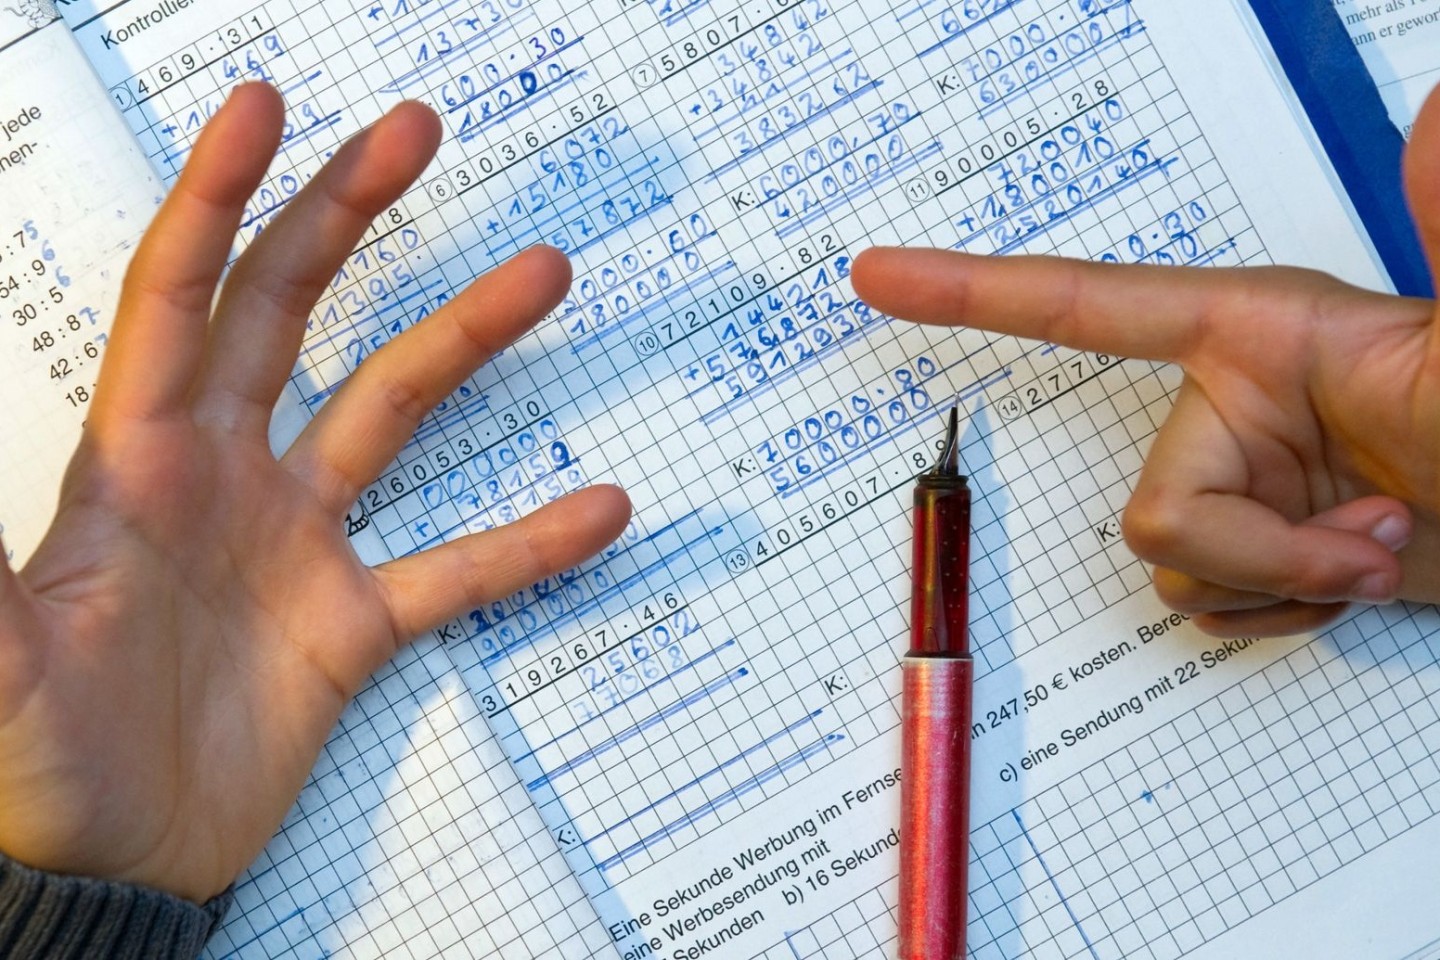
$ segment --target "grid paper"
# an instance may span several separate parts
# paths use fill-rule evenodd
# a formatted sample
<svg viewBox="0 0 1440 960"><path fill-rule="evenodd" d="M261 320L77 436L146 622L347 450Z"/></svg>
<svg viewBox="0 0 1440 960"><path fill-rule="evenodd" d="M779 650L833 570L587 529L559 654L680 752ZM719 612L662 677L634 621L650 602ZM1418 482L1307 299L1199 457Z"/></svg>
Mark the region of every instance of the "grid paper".
<svg viewBox="0 0 1440 960"><path fill-rule="evenodd" d="M1177 958L1190 952L1440 814L1440 621L1432 608L1399 607L1364 612L1074 775L971 831L969 956L978 960L1026 958ZM768 950L765 960L878 960L894 951L894 876L888 882Z"/></svg>
<svg viewBox="0 0 1440 960"><path fill-rule="evenodd" d="M575 4L506 1L363 5L274 0L191 30L182 44L147 40L103 56L105 30L124 29L129 3L78 23L80 36L157 166L179 169L198 124L239 75L270 78L290 96L291 130L244 227L253 236L344 137L402 95L432 103L448 131L433 170L378 221L319 306L293 386L297 409L314 410L372 350L446 302L471 276L536 241L559 245L577 264L574 290L553 317L445 402L355 508L351 527L396 556L503 522L596 479L622 483L640 508L629 530L602 558L474 611L436 632L576 877L615 933L774 812L805 803L802 785L837 775L894 729L895 665L903 631L905 488L932 457L939 413L956 400L972 415L962 453L977 488L976 639L983 674L1041 652L1147 587L1146 574L1112 534L1131 485L1177 383L1174 370L979 334L893 325L854 299L846 278L853 253L868 242L932 243L977 253L1038 252L1166 264L1266 264L1273 244L1297 242L1273 216L1265 240L1206 132L1150 37L1159 8L1116 0L1019 0L941 9L913 0L880 11L856 2Z"/></svg>
<svg viewBox="0 0 1440 960"><path fill-rule="evenodd" d="M342 946L347 956L423 958L455 956L589 957L605 943L595 915L547 834L441 648L430 643L409 647L369 683L346 710L292 812L262 856L237 883L235 909L208 946L209 957L328 957Z"/></svg>

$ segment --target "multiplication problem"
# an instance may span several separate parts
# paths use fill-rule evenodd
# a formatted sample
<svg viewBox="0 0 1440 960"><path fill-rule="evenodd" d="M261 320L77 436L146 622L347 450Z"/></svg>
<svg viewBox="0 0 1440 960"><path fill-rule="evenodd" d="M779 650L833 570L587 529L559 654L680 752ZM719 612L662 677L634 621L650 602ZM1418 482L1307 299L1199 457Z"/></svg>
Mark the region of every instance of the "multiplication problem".
<svg viewBox="0 0 1440 960"><path fill-rule="evenodd" d="M510 709L566 678L576 677L584 689L580 698L572 700L571 708L580 722L588 719L685 663L683 641L701 628L699 622L678 591L667 590L580 636L563 641L532 658L515 662L512 670L491 670L493 690L481 697L481 706L489 717ZM527 632L538 628L539 622L527 626L519 622L515 626ZM474 641L483 647L486 638L481 634Z"/></svg>
<svg viewBox="0 0 1440 960"><path fill-rule="evenodd" d="M587 480L552 416L541 416L523 425L517 409L501 414L499 420L515 426L494 442L482 445L478 437L469 430L456 431L440 443L429 442L439 426L422 427L423 449L403 458L400 464L363 492L361 502L366 513L376 518L382 536L395 535L397 550L422 549L461 531L476 532L514 521L522 515L582 487ZM466 411L451 416L466 417ZM532 400L529 408L539 408Z"/></svg>
<svg viewBox="0 0 1440 960"><path fill-rule="evenodd" d="M916 475L932 467L942 444L939 437L901 448L902 452L879 463L859 477L844 483L827 485L825 495L798 508L796 512L769 526L763 533L725 555L724 561L731 572L737 575L773 560L850 516L913 484ZM797 485L792 491L798 493L802 487Z"/></svg>
<svg viewBox="0 0 1440 960"><path fill-rule="evenodd" d="M757 14L762 17L778 15L774 12L774 6L789 6L789 2L774 0L774 5L762 3L752 4L749 10L735 10L720 18L715 24L694 33L670 48L633 67L629 74L637 88L643 89L670 78L703 58L728 45L751 29L751 18ZM626 8L638 8L638 3L624 0Z"/></svg>
<svg viewBox="0 0 1440 960"><path fill-rule="evenodd" d="M273 79L264 74L263 63L274 56L279 46L272 32L273 28L263 8L256 8L204 38L145 68L111 89L112 98L123 111L153 98L193 76L215 66L221 66L226 78L238 83L246 79ZM125 40L128 28L121 28L105 35L108 46ZM271 46L265 47L266 36L271 38Z"/></svg>
<svg viewBox="0 0 1440 960"><path fill-rule="evenodd" d="M768 439L755 448L754 455L776 494L783 495L835 466L863 454L877 444L903 430L934 406L926 385L943 371L937 361L923 354L911 362Z"/></svg>
<svg viewBox="0 0 1440 960"><path fill-rule="evenodd" d="M832 234L823 234L818 243L823 253L816 253L807 241L796 258L809 265L783 281L773 282L761 271L752 272L750 292L742 281L722 288L692 311L679 311L678 336L688 336L703 324L718 333L714 347L700 352L696 360L678 372L688 395L701 405L707 419L738 402L756 397L863 335L866 328L880 316L860 300L847 298L841 282L849 276L850 260ZM667 346L675 339L666 335L660 341Z"/></svg>
<svg viewBox="0 0 1440 960"><path fill-rule="evenodd" d="M539 184L551 190L582 185L615 165L617 149L613 142L629 129L615 111L614 103L603 89L597 89L566 105L555 114L497 140L487 140L484 149L470 154L466 160L426 182L426 191L434 203L438 205L468 192L518 164L536 157L541 173L546 176ZM442 102L448 102L447 97L442 88Z"/></svg>

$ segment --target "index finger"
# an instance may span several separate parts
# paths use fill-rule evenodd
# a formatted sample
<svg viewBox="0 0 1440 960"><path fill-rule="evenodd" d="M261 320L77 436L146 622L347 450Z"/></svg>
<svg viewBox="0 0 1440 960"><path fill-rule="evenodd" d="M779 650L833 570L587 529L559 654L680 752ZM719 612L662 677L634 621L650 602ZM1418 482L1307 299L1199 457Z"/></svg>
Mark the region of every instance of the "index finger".
<svg viewBox="0 0 1440 960"><path fill-rule="evenodd" d="M283 106L280 96L266 84L246 83L234 89L223 106L201 132L183 173L147 230L129 266L97 392L97 416L112 411L132 416L149 416L174 410L188 393L200 361L215 289L226 263L247 202L273 158L281 136Z"/></svg>
<svg viewBox="0 0 1440 960"><path fill-rule="evenodd" d="M1222 315L1222 306L1254 291L1252 271L1109 264L1041 256L986 257L936 249L874 248L862 252L854 261L852 279L857 294L870 305L893 316L929 324L966 326L1061 344L1075 349L1180 363L1194 351L1209 318Z"/></svg>

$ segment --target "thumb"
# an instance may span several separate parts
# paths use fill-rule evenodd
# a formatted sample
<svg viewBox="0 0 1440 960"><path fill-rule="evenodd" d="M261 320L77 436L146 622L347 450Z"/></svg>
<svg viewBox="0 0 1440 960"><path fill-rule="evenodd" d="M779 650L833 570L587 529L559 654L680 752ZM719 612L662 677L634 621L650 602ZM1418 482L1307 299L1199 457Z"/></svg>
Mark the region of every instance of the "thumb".
<svg viewBox="0 0 1440 960"><path fill-rule="evenodd" d="M4 541L4 527L0 524L0 621L6 620L5 613L18 598L21 584L19 577L10 564L9 553Z"/></svg>
<svg viewBox="0 0 1440 960"><path fill-rule="evenodd" d="M1440 280L1440 86L1429 95L1416 120L1404 159L1404 178L1407 197L1431 271L1432 279Z"/></svg>
<svg viewBox="0 0 1440 960"><path fill-rule="evenodd" d="M1392 552L1398 552L1407 544L1412 534L1414 521L1409 506L1402 501L1389 496L1373 495L1345 502L1305 520L1303 524L1350 532L1370 537Z"/></svg>
<svg viewBox="0 0 1440 960"><path fill-rule="evenodd" d="M10 565L4 543L0 540L0 727L17 713L27 694L33 688L39 674L41 645L38 641L41 632L22 582Z"/></svg>
<svg viewBox="0 0 1440 960"><path fill-rule="evenodd" d="M1404 502L1383 496L1371 496L1344 503L1302 521L1296 529L1318 528L1350 534L1366 539L1350 542L1364 548L1372 561L1371 566L1342 570L1338 577L1340 594L1326 602L1333 603L1346 601L1342 585L1368 575L1390 576L1397 561L1392 557L1408 543L1414 528L1413 517ZM1167 605L1182 613L1236 612L1264 608L1277 604L1278 597L1273 593L1223 586L1168 567L1157 566L1154 575L1155 587ZM1367 541L1377 543L1384 549L1376 552Z"/></svg>

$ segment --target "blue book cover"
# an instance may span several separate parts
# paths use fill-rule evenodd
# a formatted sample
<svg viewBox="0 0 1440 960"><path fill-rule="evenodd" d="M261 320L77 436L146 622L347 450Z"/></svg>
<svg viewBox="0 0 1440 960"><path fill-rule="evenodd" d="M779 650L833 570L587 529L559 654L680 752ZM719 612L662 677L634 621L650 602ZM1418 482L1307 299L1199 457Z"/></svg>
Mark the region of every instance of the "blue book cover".
<svg viewBox="0 0 1440 960"><path fill-rule="evenodd" d="M1330 0L1251 0L1251 5L1372 240L1399 293L1430 298L1434 288L1403 193L1400 166L1405 141L1388 116L1378 90Z"/></svg>

